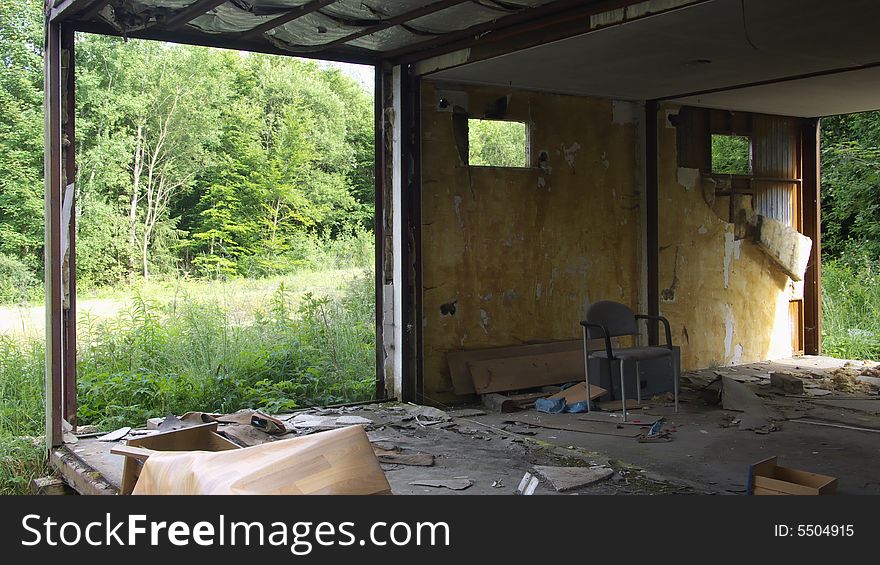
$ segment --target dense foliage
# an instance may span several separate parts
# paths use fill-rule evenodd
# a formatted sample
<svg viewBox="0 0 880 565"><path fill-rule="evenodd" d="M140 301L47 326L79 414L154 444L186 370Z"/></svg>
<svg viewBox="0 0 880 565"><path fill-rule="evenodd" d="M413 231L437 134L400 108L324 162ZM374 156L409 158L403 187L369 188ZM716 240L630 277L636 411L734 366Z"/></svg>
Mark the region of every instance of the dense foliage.
<svg viewBox="0 0 880 565"><path fill-rule="evenodd" d="M80 280L87 285L102 285L148 277L155 273L184 272L199 275L265 275L288 271L306 260L305 250L316 240L331 240L370 229L373 202L372 97L338 69L296 59L87 35L77 36L77 219ZM40 0L11 0L0 6L0 183L0 302L21 298L42 276L42 21Z"/></svg>

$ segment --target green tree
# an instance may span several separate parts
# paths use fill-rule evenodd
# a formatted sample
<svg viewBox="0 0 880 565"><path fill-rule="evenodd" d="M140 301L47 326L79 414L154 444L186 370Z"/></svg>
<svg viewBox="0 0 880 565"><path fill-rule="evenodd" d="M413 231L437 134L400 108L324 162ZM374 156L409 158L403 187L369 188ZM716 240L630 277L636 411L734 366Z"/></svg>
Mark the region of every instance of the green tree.
<svg viewBox="0 0 880 565"><path fill-rule="evenodd" d="M822 143L822 207L823 253L830 257L863 256L873 260L880 258L880 111L824 118L821 123Z"/></svg>
<svg viewBox="0 0 880 565"><path fill-rule="evenodd" d="M43 192L42 173L43 165L42 72L42 4L40 0L11 0L0 3L0 253L7 255L7 261L16 260L36 274L42 272L43 208Z"/></svg>

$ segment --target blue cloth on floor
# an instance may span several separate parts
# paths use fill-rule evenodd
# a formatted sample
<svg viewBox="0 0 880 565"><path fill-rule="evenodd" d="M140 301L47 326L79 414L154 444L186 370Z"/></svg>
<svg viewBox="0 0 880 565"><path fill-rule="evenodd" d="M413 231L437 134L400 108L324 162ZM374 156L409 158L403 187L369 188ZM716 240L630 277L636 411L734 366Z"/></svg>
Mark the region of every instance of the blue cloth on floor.
<svg viewBox="0 0 880 565"><path fill-rule="evenodd" d="M540 398L535 401L535 407L537 411L541 412L554 414L557 413L561 413L566 410L565 399L563 398L554 399L546 398Z"/></svg>
<svg viewBox="0 0 880 565"><path fill-rule="evenodd" d="M564 398L553 399L547 398L542 398L535 401L535 409L540 412L553 414L562 413L582 413L587 411L587 401L575 403L567 406Z"/></svg>

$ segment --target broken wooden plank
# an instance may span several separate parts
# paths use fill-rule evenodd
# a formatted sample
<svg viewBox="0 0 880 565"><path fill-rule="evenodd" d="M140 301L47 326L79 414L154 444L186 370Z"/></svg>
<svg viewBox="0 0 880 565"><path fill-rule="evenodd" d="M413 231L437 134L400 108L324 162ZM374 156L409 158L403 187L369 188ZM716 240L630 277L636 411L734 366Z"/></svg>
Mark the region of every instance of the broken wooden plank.
<svg viewBox="0 0 880 565"><path fill-rule="evenodd" d="M120 455L133 458L140 461L145 461L156 451L149 449L140 447L123 445L111 447L111 454Z"/></svg>
<svg viewBox="0 0 880 565"><path fill-rule="evenodd" d="M423 480L413 481L408 484L415 486L425 486L441 488L447 488L453 490L463 490L468 488L473 485L473 481L469 479L445 479L433 480L427 479Z"/></svg>
<svg viewBox="0 0 880 565"><path fill-rule="evenodd" d="M543 392L512 395L506 395L495 393L486 394L482 396L483 405L495 412L506 413L516 412L524 409L533 406L537 399L546 397L549 393Z"/></svg>
<svg viewBox="0 0 880 565"><path fill-rule="evenodd" d="M566 405L570 405L580 403L586 401L586 382L576 384L548 397L550 399L555 399L564 398ZM606 394L609 391L590 383L590 400L594 400Z"/></svg>
<svg viewBox="0 0 880 565"><path fill-rule="evenodd" d="M505 391L521 390L555 384L560 384L584 379L583 350L543 353L533 355L468 362L474 387L477 393L482 394Z"/></svg>
<svg viewBox="0 0 880 565"><path fill-rule="evenodd" d="M457 395L474 394L475 391L468 363L513 357L521 357L538 354L573 351L583 351L583 341L579 340L571 340L482 349L454 351L448 351L446 355L454 391Z"/></svg>

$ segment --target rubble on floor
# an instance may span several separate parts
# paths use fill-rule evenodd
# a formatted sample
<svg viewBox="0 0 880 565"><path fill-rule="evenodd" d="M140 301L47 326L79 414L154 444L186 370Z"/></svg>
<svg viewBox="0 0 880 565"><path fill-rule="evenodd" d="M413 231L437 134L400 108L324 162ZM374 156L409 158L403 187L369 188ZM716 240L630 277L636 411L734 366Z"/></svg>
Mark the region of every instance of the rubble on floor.
<svg viewBox="0 0 880 565"><path fill-rule="evenodd" d="M589 494L640 494L662 492L746 492L744 467L757 459L764 444L776 446L771 453L788 454L786 445L807 457L849 448L822 440L829 434L858 434L850 445L859 446L880 431L880 396L874 380L877 364L841 362L824 358L801 358L731 367L720 367L683 374L680 381L680 413L674 413L671 395L660 394L636 404L628 401L629 421L625 422L613 402L598 402L589 413L543 414L533 409L534 399L559 393L559 386L523 394L494 394L496 402L444 409L393 402L303 410L282 415L247 410L229 414L195 412L150 419L145 429L122 429L78 437L65 448L85 461L95 461L106 479L123 458L109 455L111 447L129 439L144 438L168 428L179 429L216 421L218 433L243 448L353 426L363 427L394 494L512 494L532 489L535 494L557 494L556 489L534 467L611 468L610 477L571 492ZM817 470L851 481L836 465L837 458L825 457ZM786 375L789 385L773 386L773 375ZM814 468L814 462L794 459L803 468ZM706 396L719 400L716 406L705 403ZM119 478L106 481L119 488ZM471 484L457 491L448 487ZM531 477L519 488L527 472Z"/></svg>

